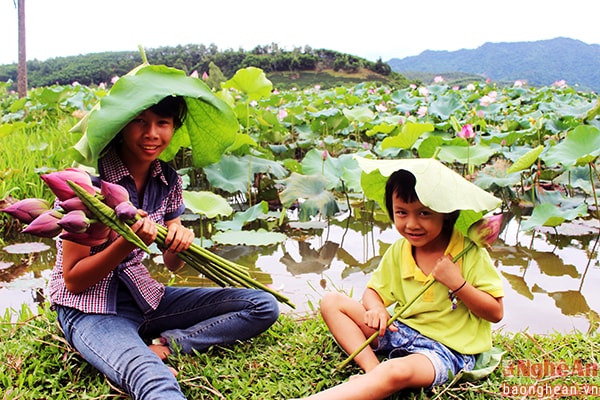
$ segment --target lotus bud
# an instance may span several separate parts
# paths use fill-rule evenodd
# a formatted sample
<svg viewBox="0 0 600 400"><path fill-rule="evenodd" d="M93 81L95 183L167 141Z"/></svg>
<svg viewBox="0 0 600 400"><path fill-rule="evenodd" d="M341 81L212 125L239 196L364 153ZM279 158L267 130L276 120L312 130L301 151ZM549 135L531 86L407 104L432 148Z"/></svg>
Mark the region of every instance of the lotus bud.
<svg viewBox="0 0 600 400"><path fill-rule="evenodd" d="M100 193L104 198L104 203L115 210L116 206L124 202L129 202L129 193L123 186L102 180Z"/></svg>
<svg viewBox="0 0 600 400"><path fill-rule="evenodd" d="M67 213L71 211L80 210L84 212L88 218L93 218L94 216L81 200L79 197L75 197L62 201L57 204Z"/></svg>
<svg viewBox="0 0 600 400"><path fill-rule="evenodd" d="M130 201L125 201L118 204L114 209L118 219L122 221L126 221L134 219L137 214L137 209Z"/></svg>
<svg viewBox="0 0 600 400"><path fill-rule="evenodd" d="M55 210L48 210L40 215L31 222L26 228L21 231L24 233L28 233L36 236L43 237L52 238L59 234L62 230L58 223L63 215L59 212Z"/></svg>
<svg viewBox="0 0 600 400"><path fill-rule="evenodd" d="M46 200L40 199L33 198L21 200L0 211L7 213L25 224L29 224L36 218L43 213L51 209L50 204Z"/></svg>
<svg viewBox="0 0 600 400"><path fill-rule="evenodd" d="M501 230L502 214L498 214L485 217L475 223L468 229L467 235L478 247L490 247L497 239Z"/></svg>
<svg viewBox="0 0 600 400"><path fill-rule="evenodd" d="M90 225L90 221L87 217L84 211L80 210L75 210L67 213L62 218L58 223L59 226L68 232L73 233L82 233L86 232Z"/></svg>
<svg viewBox="0 0 600 400"><path fill-rule="evenodd" d="M458 137L465 139L469 139L474 138L476 134L471 124L465 124L457 134Z"/></svg>
<svg viewBox="0 0 600 400"><path fill-rule="evenodd" d="M55 172L49 174L41 175L42 179L59 200L63 201L76 196L72 189L68 186L67 181L73 181L85 189L89 194L95 194L96 192L92 184L90 175L83 171L75 168L68 168L64 170Z"/></svg>

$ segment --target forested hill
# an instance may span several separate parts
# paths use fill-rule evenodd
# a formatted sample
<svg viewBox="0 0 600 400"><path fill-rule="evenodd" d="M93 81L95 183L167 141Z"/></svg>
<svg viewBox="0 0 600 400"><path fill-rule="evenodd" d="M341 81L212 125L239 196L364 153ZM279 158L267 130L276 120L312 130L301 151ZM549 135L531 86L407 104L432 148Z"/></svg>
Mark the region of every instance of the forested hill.
<svg viewBox="0 0 600 400"><path fill-rule="evenodd" d="M600 91L600 44L587 44L582 41L559 37L554 39L530 42L496 43L486 43L478 48L470 50L466 49L455 51L425 51L418 55L399 59L395 58L388 61L393 71L413 77L409 72L427 72L442 75L451 72L459 72L479 75L497 82L513 82L517 80L527 81L530 85L539 86L552 85L555 81L565 80L568 85L573 86L578 85L581 90L589 90Z"/></svg>
<svg viewBox="0 0 600 400"><path fill-rule="evenodd" d="M380 59L374 62L352 55L325 49L313 49L307 46L290 51L281 49L275 44L256 47L250 51L238 50L219 50L215 45L190 44L171 47L162 47L144 50L150 64L162 64L182 70L189 74L196 70L200 75L212 71L224 80L231 78L237 70L251 66L261 68L267 75L272 74L280 78L283 85L284 78L299 86L298 78L305 72L309 72L313 75L310 81L316 84L334 74L334 82L352 78L359 80L368 77L387 82L408 84L403 77L393 72L389 66ZM111 82L112 77L124 75L142 62L140 51L122 51L95 53L65 57L57 57L42 61L30 59L27 63L29 87L37 87L76 82L87 85ZM0 65L0 82L17 81L17 64ZM320 73L318 79L313 76Z"/></svg>

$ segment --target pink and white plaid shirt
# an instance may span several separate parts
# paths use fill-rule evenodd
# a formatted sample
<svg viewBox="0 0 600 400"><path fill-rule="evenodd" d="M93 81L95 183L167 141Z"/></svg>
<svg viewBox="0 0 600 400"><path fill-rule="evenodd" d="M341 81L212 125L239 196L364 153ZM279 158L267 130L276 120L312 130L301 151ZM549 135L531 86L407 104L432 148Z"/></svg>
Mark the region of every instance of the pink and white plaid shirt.
<svg viewBox="0 0 600 400"><path fill-rule="evenodd" d="M116 314L117 294L119 283L127 287L141 310L145 313L157 308L164 293L164 285L154 279L142 262L145 255L144 251L137 248L111 272L104 278L83 292L76 294L71 292L66 288L62 273L63 248L61 239L57 239L57 256L50 283L50 297L52 305L61 305L74 308L87 313ZM162 224L181 215L185 209L182 196L182 181L175 170L162 161L156 160L151 167L151 176L146 185L142 200L138 195L133 178L115 151L111 150L98 161L98 168L101 179L124 186L129 192L131 202L137 207L147 211L151 219L157 223ZM94 254L107 247L109 243L90 248L90 253Z"/></svg>

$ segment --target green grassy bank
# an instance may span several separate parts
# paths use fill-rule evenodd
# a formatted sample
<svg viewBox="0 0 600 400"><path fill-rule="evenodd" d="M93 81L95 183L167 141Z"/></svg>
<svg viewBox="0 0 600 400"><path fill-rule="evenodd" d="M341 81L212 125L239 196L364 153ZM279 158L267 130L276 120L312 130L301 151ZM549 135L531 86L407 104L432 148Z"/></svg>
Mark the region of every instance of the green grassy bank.
<svg viewBox="0 0 600 400"><path fill-rule="evenodd" d="M285 314L270 330L251 341L227 348L216 347L203 354L172 356L167 362L179 371L178 379L188 399L285 399L307 395L336 384L359 372L358 368L352 366L339 373L335 368L346 357L333 341L321 319L317 316L295 317ZM418 399L437 398L441 399L548 398L600 398L600 386L598 375L600 336L581 333L545 335L532 335L527 333L505 334L497 331L494 336L495 345L506 351L502 364L487 378L474 382L464 382L440 388L434 393L408 392L395 395L394 399ZM61 335L53 311L43 308L35 315L28 309L22 310L17 322L6 314L0 321L0 391L3 399L121 399L127 398L68 346Z"/></svg>

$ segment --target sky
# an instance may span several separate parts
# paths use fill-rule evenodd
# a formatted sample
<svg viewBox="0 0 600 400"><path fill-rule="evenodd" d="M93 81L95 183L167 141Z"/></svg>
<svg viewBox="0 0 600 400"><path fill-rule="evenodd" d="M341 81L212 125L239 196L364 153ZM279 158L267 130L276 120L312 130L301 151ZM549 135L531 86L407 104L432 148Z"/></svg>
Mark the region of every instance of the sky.
<svg viewBox="0 0 600 400"><path fill-rule="evenodd" d="M138 51L138 44L146 48L192 44L216 45L220 50L250 50L259 45L276 44L285 51L299 47L323 48L351 54L373 61L414 56L426 50L445 50L474 49L486 43L533 41L565 37L576 39L588 44L600 44L600 31L597 19L600 11L600 1L592 0L373 0L307 0L299 1L277 0L162 0L25 0L27 59L45 60L49 58L109 51ZM18 62L18 41L16 0L0 0L0 64Z"/></svg>

